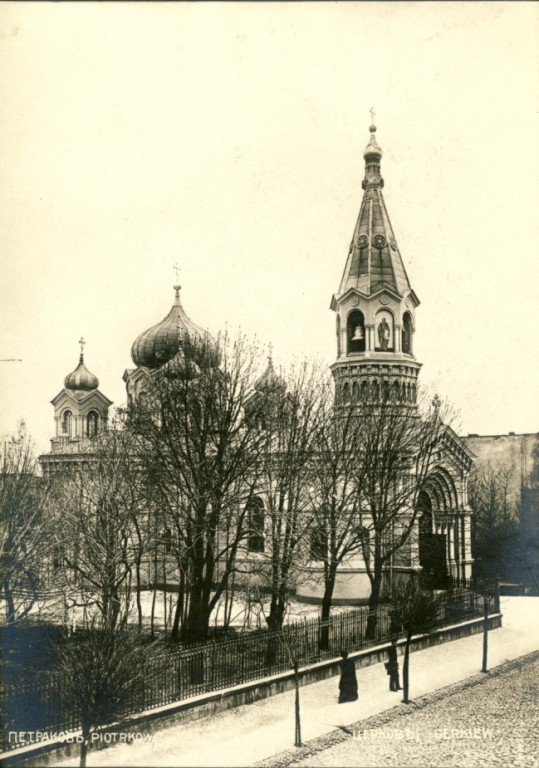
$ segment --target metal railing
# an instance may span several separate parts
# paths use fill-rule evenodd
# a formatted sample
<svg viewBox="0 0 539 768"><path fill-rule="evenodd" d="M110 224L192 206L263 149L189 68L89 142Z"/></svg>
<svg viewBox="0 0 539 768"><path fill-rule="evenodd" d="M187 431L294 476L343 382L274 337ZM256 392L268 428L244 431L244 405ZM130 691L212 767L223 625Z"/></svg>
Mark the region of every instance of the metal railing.
<svg viewBox="0 0 539 768"><path fill-rule="evenodd" d="M258 630L194 645L164 647L145 661L144 683L126 703L124 717L140 712L292 670L294 662L303 667L334 658L344 649L354 652L385 643L399 633L392 623L387 607L381 604L374 613L365 607L335 616L323 623L319 618L285 625L281 631ZM2 731L2 750L9 750L27 743L27 737L20 738L20 733L38 731L52 735L79 729L80 721L76 712L69 708L62 694L62 674L54 671L34 673L30 678L19 670L18 676L4 675L1 681ZM475 582L455 586L436 596L437 610L432 630L483 615L485 594L489 600L489 614L499 611L498 591L493 583Z"/></svg>

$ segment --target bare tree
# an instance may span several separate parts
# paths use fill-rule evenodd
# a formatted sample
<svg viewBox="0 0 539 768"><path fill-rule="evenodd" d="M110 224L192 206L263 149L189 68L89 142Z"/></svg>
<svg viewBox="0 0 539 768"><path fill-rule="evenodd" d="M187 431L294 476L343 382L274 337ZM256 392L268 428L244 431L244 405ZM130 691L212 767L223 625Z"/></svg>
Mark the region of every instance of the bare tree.
<svg viewBox="0 0 539 768"><path fill-rule="evenodd" d="M0 553L1 593L5 606L5 622L11 624L20 620L31 611L37 600L42 570L47 561L50 540L48 536L45 511L47 490L44 480L38 476L38 469L32 441L27 434L24 422L20 421L17 434L4 438L0 447Z"/></svg>
<svg viewBox="0 0 539 768"><path fill-rule="evenodd" d="M365 464L363 460L363 423L358 414L357 404L344 405L339 403L337 407L326 407L316 433L316 446L310 490L313 520L310 558L322 563L323 573L323 593L321 611L322 628L329 618L338 569L348 558L362 549L362 538L365 534L359 523L361 516L361 494Z"/></svg>
<svg viewBox="0 0 539 768"><path fill-rule="evenodd" d="M390 613L394 627L402 626L406 634L406 639L403 668L403 703L409 704L409 662L411 641L413 636L420 633L428 632L435 623L437 616L437 605L435 599L430 591L422 589L417 579L400 577L393 581L388 597Z"/></svg>
<svg viewBox="0 0 539 768"><path fill-rule="evenodd" d="M136 697L144 683L144 663L150 652L150 647L137 632L129 631L124 627L113 631L109 628L97 627L91 622L68 641L58 646L58 669L62 674L62 690L65 700L80 717L82 728L82 738L80 744L80 767L85 767L91 733L98 727L111 724L128 711L132 697Z"/></svg>
<svg viewBox="0 0 539 768"><path fill-rule="evenodd" d="M258 400L251 404L251 414L254 406L264 438L264 447L259 467L257 488L263 493L265 504L265 555L261 562L260 574L263 584L269 586L270 606L267 622L270 629L280 629L283 624L291 589L297 577L298 569L305 561L312 511L312 502L309 488L313 478L314 465L313 460L320 423L328 396L328 382L317 364L305 363L292 370L286 380L274 374L271 361L262 386L259 384Z"/></svg>
<svg viewBox="0 0 539 768"><path fill-rule="evenodd" d="M113 631L129 613L134 576L140 624L141 610L138 593L137 575L145 552L145 512L140 491L139 474L132 450L131 435L117 423L98 436L84 459L68 464L53 475L53 509L56 516L55 543L58 558L57 579L64 587L73 605L96 606L102 628Z"/></svg>
<svg viewBox="0 0 539 768"><path fill-rule="evenodd" d="M209 342L203 344L186 360L181 349L174 359L147 379L146 397L130 407L129 425L138 442L138 460L148 497L168 530L168 554L176 562L179 591L174 624L175 631L182 615L181 635L188 640L201 640L207 636L211 612L219 600L235 568L237 551L246 536L247 508L256 484L261 435L246 416L245 406L253 391L256 373L256 350L242 337L233 342L225 335L216 345Z"/></svg>
<svg viewBox="0 0 539 768"><path fill-rule="evenodd" d="M518 502L520 495L520 479L516 475L514 466L488 464L474 467L469 480L469 500L474 513L472 539L474 557L476 561L475 572L477 576L520 580L522 564L515 557L515 551L519 551L519 527Z"/></svg>
<svg viewBox="0 0 539 768"><path fill-rule="evenodd" d="M394 557L410 544L419 511L418 500L441 449L444 436L450 429L451 408L436 396L432 401L424 400L417 406L384 394L381 400L368 402L358 408L362 426L360 460L361 466L360 510L358 522L362 530L361 544L366 569L371 585L369 601L370 614L367 629L367 637L374 637L376 624L376 609L380 601L385 569L391 572Z"/></svg>

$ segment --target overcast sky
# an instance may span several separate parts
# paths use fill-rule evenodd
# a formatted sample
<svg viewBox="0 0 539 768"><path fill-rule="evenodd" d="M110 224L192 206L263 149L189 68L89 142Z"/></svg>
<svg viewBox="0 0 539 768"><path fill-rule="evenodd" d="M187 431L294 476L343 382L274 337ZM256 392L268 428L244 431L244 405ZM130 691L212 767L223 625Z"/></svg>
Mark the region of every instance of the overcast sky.
<svg viewBox="0 0 539 768"><path fill-rule="evenodd" d="M126 399L122 377L135 336L165 317L173 300L174 262L181 264L182 301L188 316L215 334L227 324L274 346L275 363L286 365L294 356L309 355L331 365L336 355L331 295L337 291L362 197L363 151L369 139L370 107L376 111L386 203L412 286L420 299L414 349L422 365L421 380L449 398L461 412L461 433L539 432L539 257L539 6L535 3L305 3L168 3L0 3L0 186L2 283L0 358L23 358L23 362L0 362L0 433L13 431L22 416L42 452L53 434L53 399L78 361L80 335L86 339L86 364L100 379L100 390L119 406Z"/></svg>

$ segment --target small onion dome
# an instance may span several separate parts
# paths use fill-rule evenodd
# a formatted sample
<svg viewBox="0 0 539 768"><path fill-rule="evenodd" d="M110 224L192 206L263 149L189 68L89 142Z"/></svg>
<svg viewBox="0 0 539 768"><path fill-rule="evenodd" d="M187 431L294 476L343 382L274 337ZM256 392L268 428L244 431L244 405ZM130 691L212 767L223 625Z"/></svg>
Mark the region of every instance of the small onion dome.
<svg viewBox="0 0 539 768"><path fill-rule="evenodd" d="M367 159L368 157L375 156L381 158L383 153L381 148L378 145L375 137L376 127L373 123L369 129L371 136L368 144L364 152L364 158Z"/></svg>
<svg viewBox="0 0 539 768"><path fill-rule="evenodd" d="M255 389L260 392L265 392L273 390L286 390L286 381L276 373L273 364L272 357L268 356L268 365L265 371L255 385Z"/></svg>
<svg viewBox="0 0 539 768"><path fill-rule="evenodd" d="M201 368L205 369L218 367L221 357L217 346L208 333L205 333L202 339L199 337L194 339L190 336L186 336L184 344L185 352L187 358Z"/></svg>
<svg viewBox="0 0 539 768"><path fill-rule="evenodd" d="M176 379L191 380L197 377L200 373L200 367L194 362L186 359L186 356L182 345L179 350L161 369L162 373L169 379Z"/></svg>
<svg viewBox="0 0 539 768"><path fill-rule="evenodd" d="M97 377L88 370L84 364L84 355L81 353L78 366L74 371L66 376L64 382L65 389L80 391L91 391L97 389L99 385L99 381Z"/></svg>
<svg viewBox="0 0 539 768"><path fill-rule="evenodd" d="M131 354L135 365L152 369L158 368L171 360L178 352L183 341L185 354L189 358L193 345L204 341L208 335L204 330L191 321L184 311L180 301L180 286L174 286L175 292L175 300L168 315L159 323L153 326L138 337L133 344Z"/></svg>

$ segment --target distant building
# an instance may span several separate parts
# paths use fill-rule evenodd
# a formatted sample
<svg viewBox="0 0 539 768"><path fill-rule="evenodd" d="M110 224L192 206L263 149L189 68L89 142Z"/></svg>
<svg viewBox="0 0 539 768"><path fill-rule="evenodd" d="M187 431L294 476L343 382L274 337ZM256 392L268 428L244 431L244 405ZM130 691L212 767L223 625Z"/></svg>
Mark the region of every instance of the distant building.
<svg viewBox="0 0 539 768"><path fill-rule="evenodd" d="M503 475L507 482L508 498L510 509L519 526L519 536L517 541L511 543L513 551L509 552L508 556L513 561L511 570L515 576L532 588L539 589L539 433L516 434L511 432L505 435L486 435L470 434L462 439L474 457L476 471L490 472L494 477Z"/></svg>

